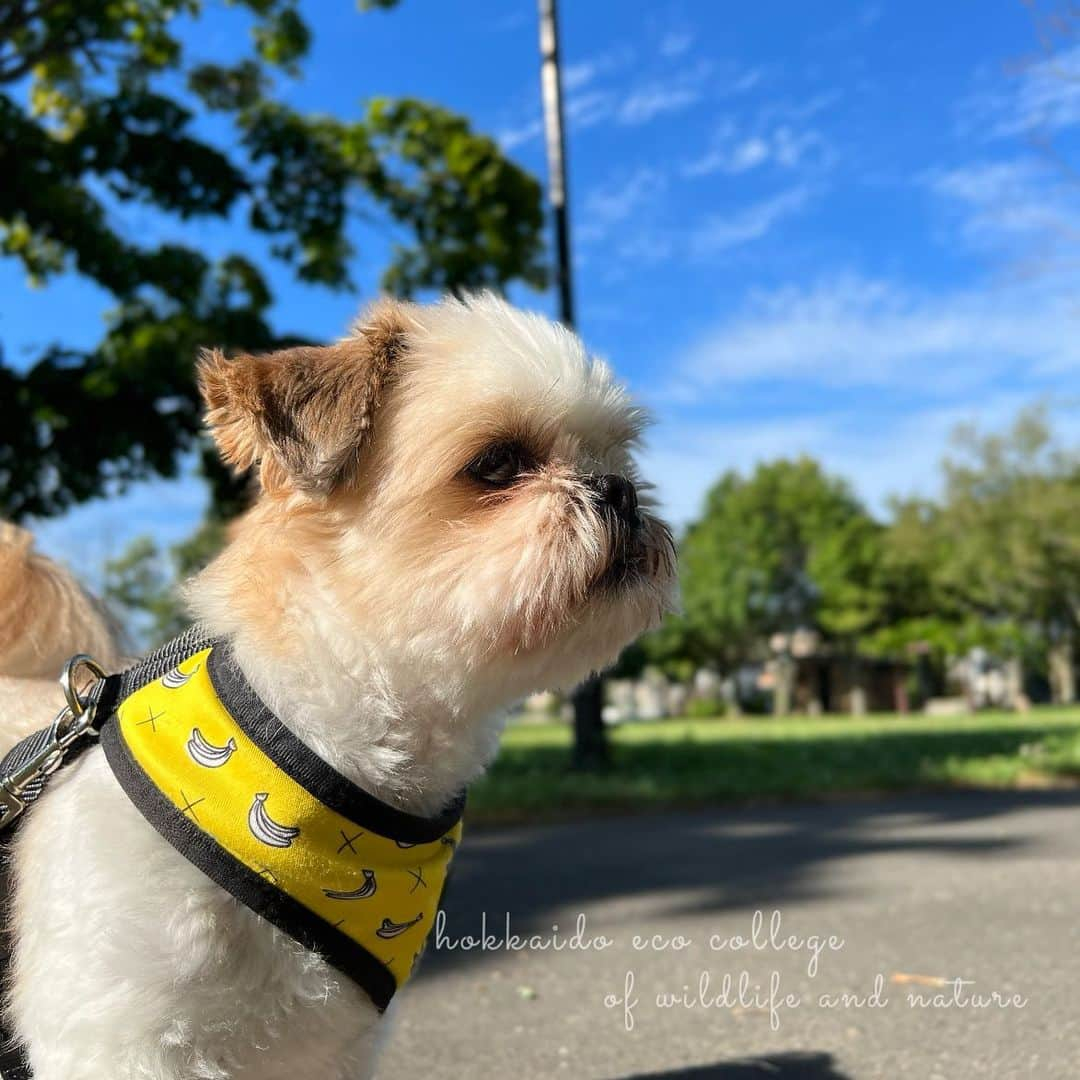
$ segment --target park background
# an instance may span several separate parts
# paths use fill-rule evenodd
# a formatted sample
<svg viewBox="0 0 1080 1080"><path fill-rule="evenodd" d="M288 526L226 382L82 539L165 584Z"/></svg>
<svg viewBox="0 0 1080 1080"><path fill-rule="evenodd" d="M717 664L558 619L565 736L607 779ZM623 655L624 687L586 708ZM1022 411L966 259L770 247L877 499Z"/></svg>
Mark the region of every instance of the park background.
<svg viewBox="0 0 1080 1080"><path fill-rule="evenodd" d="M1073 1007L1080 720L1075 677L1080 624L1080 460L1076 289L1080 243L1080 12L1057 0L616 3L563 3L562 56L577 327L654 414L642 465L679 537L684 611L628 650L605 680L606 741L583 755L563 701L542 696L522 705L490 775L470 792L469 830L446 906L453 934L478 933L480 912L511 913L515 931L547 933L582 916L623 943L606 955L434 953L403 1008L390 1075L698 1080L1073 1076L1080 1034ZM493 287L525 306L558 315L538 72L537 13L531 2L406 0L11 0L0 8L0 514L17 522L105 600L137 649L182 625L173 587L214 553L248 493L216 464L202 436L191 366L200 345L256 350L337 337L380 288L426 300L443 291ZM643 1006L633 1033L605 1003L633 968L640 990L687 987L715 957L631 950L628 937L747 933L754 912L773 908L795 932L840 933L848 944L817 980L790 950L744 960L755 981L779 975L812 1002L818 989L866 991L878 971L895 1002L881 1015L805 1008L772 1029L767 1008L662 1015ZM906 988L941 989L958 977L1030 1001L1030 1009L984 1014L903 1008Z"/></svg>
<svg viewBox="0 0 1080 1080"><path fill-rule="evenodd" d="M678 5L644 14L589 5L567 11L563 60L578 323L591 346L610 358L657 419L643 456L659 502L681 534L684 614L627 651L608 686L607 718L887 711L944 713L1073 701L1080 597L1080 472L1074 439L1076 181L1069 156L1080 111L1073 18L1066 8L990 4L975 33L966 11L870 4L731 13ZM203 342L252 347L337 336L380 287L423 298L444 288L503 287L515 301L550 311L551 256L541 215L542 137L532 9L475 5L464 22L444 6L255 4L132 6L13 5L6 24L7 154L12 160L4 217L5 508L105 596L136 646L154 643L183 625L172 587L213 553L245 494L205 460L190 402L190 358ZM1053 772L1071 769L1073 758L1059 739L1046 756Z"/></svg>
<svg viewBox="0 0 1080 1080"><path fill-rule="evenodd" d="M607 682L605 719L638 727L616 732L615 769L566 781L564 702L532 700L476 806L499 816L558 806L694 801L912 785L1069 782L1080 762L1074 715L1080 598L1080 458L1075 437L1077 150L1080 58L1069 7L1003 1L986 6L854 3L824 5L568 5L561 36L577 326L655 415L642 464L681 540L683 612L627 651ZM214 553L246 493L215 464L199 433L190 362L203 343L248 348L337 337L380 288L425 299L447 289L498 288L519 303L557 314L542 187L545 169L534 12L530 5L402 3L73 4L25 1L3 15L4 156L0 432L3 509L106 599L135 649L159 641L184 625L173 587ZM801 753L776 754L773 740L794 741Z"/></svg>

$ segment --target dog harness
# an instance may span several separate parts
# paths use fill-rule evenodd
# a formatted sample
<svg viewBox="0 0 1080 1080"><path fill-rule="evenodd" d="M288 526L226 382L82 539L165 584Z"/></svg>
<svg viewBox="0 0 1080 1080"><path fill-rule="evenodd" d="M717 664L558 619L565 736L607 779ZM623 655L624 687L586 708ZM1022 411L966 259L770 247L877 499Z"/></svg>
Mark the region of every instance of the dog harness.
<svg viewBox="0 0 1080 1080"><path fill-rule="evenodd" d="M150 824L179 852L235 898L355 981L381 1011L412 974L435 922L452 857L461 836L464 792L435 817L419 817L389 806L341 775L289 730L260 699L240 671L227 642L206 640L193 629L124 675L108 677L96 693L100 743L118 783ZM0 763L0 774L8 774L24 743ZM10 1075L0 1058L0 1080Z"/></svg>

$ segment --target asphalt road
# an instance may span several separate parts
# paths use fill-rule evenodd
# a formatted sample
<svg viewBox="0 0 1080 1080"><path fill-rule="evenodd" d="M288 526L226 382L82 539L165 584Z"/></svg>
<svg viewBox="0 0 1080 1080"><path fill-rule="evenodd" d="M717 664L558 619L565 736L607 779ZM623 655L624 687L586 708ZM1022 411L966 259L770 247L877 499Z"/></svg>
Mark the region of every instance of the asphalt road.
<svg viewBox="0 0 1080 1080"><path fill-rule="evenodd" d="M563 1077L586 1080L826 1080L1080 1077L1080 1011L1077 1006L1080 887L1080 792L1032 792L913 797L827 805L591 820L569 825L467 832L447 901L444 937L400 1001L395 1034L378 1075L383 1080L528 1080ZM587 949L535 947L568 938L583 914L587 940L605 936L613 944ZM461 949L461 937L480 934L482 912L488 913L489 948ZM528 948L504 948L506 912L514 934L542 936ZM653 934L688 938L687 946L650 940ZM629 1010L623 1004L628 971L634 973ZM754 912L761 912L761 932L753 938Z"/></svg>

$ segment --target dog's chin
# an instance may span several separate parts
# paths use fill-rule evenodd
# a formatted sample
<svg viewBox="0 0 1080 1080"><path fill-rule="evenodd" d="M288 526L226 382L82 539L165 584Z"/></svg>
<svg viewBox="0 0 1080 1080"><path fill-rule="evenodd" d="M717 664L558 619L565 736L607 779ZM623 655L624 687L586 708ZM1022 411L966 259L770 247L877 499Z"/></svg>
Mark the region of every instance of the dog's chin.
<svg viewBox="0 0 1080 1080"><path fill-rule="evenodd" d="M596 576L589 590L591 595L616 595L622 591L632 591L636 588L643 588L647 586L650 572L650 565L647 549L640 541L632 541L620 545L612 554L606 565Z"/></svg>
<svg viewBox="0 0 1080 1080"><path fill-rule="evenodd" d="M594 578L589 590L590 596L617 596L622 593L632 594L636 591L663 599L670 591L674 577L675 555L673 539L668 527L652 516L641 516L633 527L612 529L607 559ZM670 605L664 602L664 610Z"/></svg>
<svg viewBox="0 0 1080 1080"><path fill-rule="evenodd" d="M611 665L626 646L643 633L658 626L663 616L676 608L677 591L673 543L669 532L660 522L654 522L653 527L612 546L608 559L595 575L581 600L567 609L556 630L548 640L527 651L538 666L536 689L569 690L593 673Z"/></svg>

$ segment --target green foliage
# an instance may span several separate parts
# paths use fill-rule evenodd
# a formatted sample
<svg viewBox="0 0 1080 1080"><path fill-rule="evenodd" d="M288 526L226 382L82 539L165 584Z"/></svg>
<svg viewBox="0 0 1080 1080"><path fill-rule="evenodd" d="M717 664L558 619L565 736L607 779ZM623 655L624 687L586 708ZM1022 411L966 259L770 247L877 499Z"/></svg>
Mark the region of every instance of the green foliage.
<svg viewBox="0 0 1080 1080"><path fill-rule="evenodd" d="M864 645L869 651L892 652L920 643L939 655L958 655L976 646L1041 664L1047 647L1076 638L1080 606L1080 456L1056 444L1042 407L1024 411L1008 432L986 435L969 426L956 432L953 454L943 463L944 487L941 499L896 501L883 552L883 573L894 595L903 597L904 603Z"/></svg>
<svg viewBox="0 0 1080 1080"><path fill-rule="evenodd" d="M697 718L706 719L723 717L728 709L726 704L722 699L711 697L698 697L690 700L687 704L685 710L685 716L692 719Z"/></svg>
<svg viewBox="0 0 1080 1080"><path fill-rule="evenodd" d="M769 655L768 637L800 627L817 629L830 648L935 665L980 646L995 655L1017 658L1024 669L1052 670L1057 699L1069 700L1074 682L1070 674L1080 623L1080 456L1056 442L1042 407L1025 410L1007 432L986 435L971 427L957 430L951 455L944 461L941 498L895 500L886 526L865 513L842 481L829 477L812 460L777 461L759 466L749 478L728 472L708 494L704 516L689 529L682 543L681 566L684 613L644 640L647 657L669 669L688 658L726 668Z"/></svg>
<svg viewBox="0 0 1080 1080"><path fill-rule="evenodd" d="M225 543L225 527L219 520L210 518L192 536L163 552L150 537L136 537L121 556L106 565L104 595L106 603L123 624L139 638L137 645L152 648L179 634L188 624L178 593L178 586L205 566Z"/></svg>
<svg viewBox="0 0 1080 1080"><path fill-rule="evenodd" d="M762 653L769 635L806 627L846 636L873 627L883 607L883 587L878 579L881 532L842 480L826 475L815 461L803 458L760 464L748 479L729 471L708 493L702 518L690 526L682 542L680 559L684 612L647 640L648 651L661 663L679 655L719 664L724 670Z"/></svg>
<svg viewBox="0 0 1080 1080"><path fill-rule="evenodd" d="M987 615L1037 623L1050 637L1076 634L1080 616L1080 454L1055 444L1043 408L1024 411L1009 432L987 436L972 428L961 429L956 438L957 454L945 461L946 495L938 523L948 553L938 568L939 581L973 609Z"/></svg>
<svg viewBox="0 0 1080 1080"><path fill-rule="evenodd" d="M273 253L303 280L335 288L352 287L348 270L356 256L347 227L350 220L388 219L394 229L394 252L382 286L403 296L422 289L502 288L513 279L543 285L541 197L538 184L460 117L425 101L374 98L356 121L301 114L273 96L275 75L297 73L312 38L296 0L235 0L251 17L251 48L230 65L190 63L178 32L183 22L203 15L204 0L10 0L0 12L0 251L21 261L33 283L73 270L117 299L99 346L86 351L53 343L21 373L0 365L0 517L58 514L72 504L151 475L173 475L179 455L195 446L199 424L190 368L199 345L264 349L297 340L274 334L267 318L273 297L260 271L238 254L214 262L194 248L177 242L145 243L114 226L117 208L140 203L182 223L193 218L240 220L273 240ZM217 112L235 132L226 149L197 135L192 122L199 109ZM210 477L221 506L235 505L237 493L220 474ZM360 7L393 7L393 0L368 0Z"/></svg>

